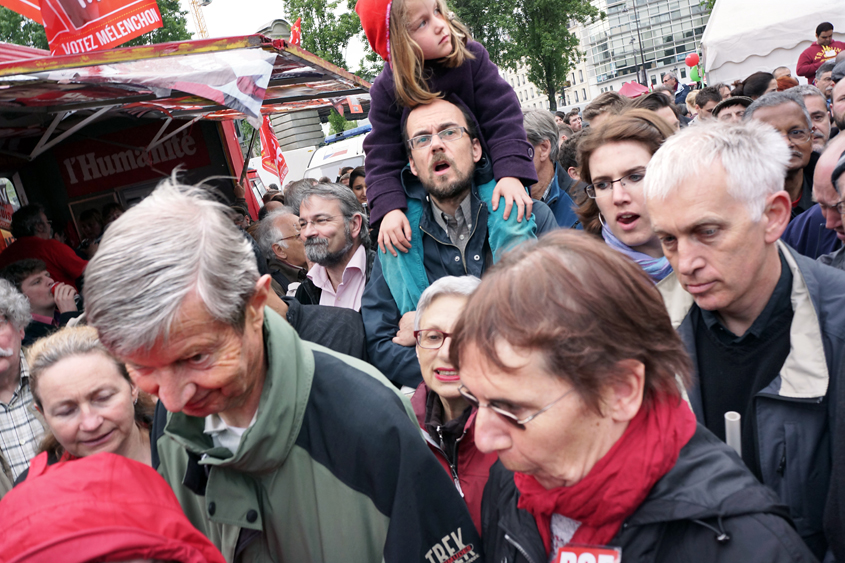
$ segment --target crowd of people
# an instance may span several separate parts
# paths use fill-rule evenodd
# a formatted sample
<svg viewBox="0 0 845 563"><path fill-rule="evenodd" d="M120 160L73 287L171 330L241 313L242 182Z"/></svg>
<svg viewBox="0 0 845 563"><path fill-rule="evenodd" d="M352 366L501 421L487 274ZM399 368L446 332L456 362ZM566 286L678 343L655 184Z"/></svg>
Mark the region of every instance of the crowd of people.
<svg viewBox="0 0 845 563"><path fill-rule="evenodd" d="M442 0L359 0L357 9L372 49L390 63L373 84L365 167L339 171L336 179L300 180L267 194L254 224L238 185L234 201L208 187L183 185L175 175L129 211L88 213L80 222L84 243L75 251L55 239L43 206L24 205L11 218L16 241L0 255L0 559L12 561L174 561L186 563L260 561L576 562L574 550L620 554L625 561L845 561L845 374L845 119L845 61L829 48L833 27L818 26L819 56L797 68L816 85L793 85L781 68L756 73L735 84L689 88L670 72L653 92L632 100L606 91L579 112L521 111L515 94Z"/></svg>

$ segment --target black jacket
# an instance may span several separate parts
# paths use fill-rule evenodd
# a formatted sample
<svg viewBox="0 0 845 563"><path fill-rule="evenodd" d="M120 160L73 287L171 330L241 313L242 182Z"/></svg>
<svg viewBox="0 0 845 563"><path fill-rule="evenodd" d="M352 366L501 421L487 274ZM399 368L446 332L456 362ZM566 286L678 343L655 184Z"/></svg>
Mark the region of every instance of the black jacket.
<svg viewBox="0 0 845 563"><path fill-rule="evenodd" d="M700 424L692 439L681 451L676 465L657 482L642 505L628 518L609 545L622 548L622 560L627 563L722 562L811 562L816 560L792 526L786 508L779 504L776 494L758 482L734 453ZM548 560L533 515L517 508L519 493L513 481L513 474L498 462L492 468L482 502L482 535L486 560L496 562L544 563Z"/></svg>

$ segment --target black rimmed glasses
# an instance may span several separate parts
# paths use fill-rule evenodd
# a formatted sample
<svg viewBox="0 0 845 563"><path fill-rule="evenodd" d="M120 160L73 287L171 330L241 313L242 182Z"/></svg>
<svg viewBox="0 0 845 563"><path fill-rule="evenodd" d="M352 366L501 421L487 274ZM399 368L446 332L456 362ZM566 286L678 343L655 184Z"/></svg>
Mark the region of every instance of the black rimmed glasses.
<svg viewBox="0 0 845 563"><path fill-rule="evenodd" d="M483 404L461 384L458 389L463 398L473 406L479 409L484 408L488 408L503 418L508 422L519 429L524 430L526 424L548 410L554 405L573 392L575 389L571 389L533 414L525 418L520 419L516 415L504 408L491 403Z"/></svg>
<svg viewBox="0 0 845 563"><path fill-rule="evenodd" d="M407 146L412 150L428 147L436 134L443 142L451 142L456 141L462 138L464 133L468 133L467 128L460 126L456 126L445 129L434 134L430 134L420 135L412 138L407 141Z"/></svg>
<svg viewBox="0 0 845 563"><path fill-rule="evenodd" d="M633 171L618 179L600 179L584 187L589 198L596 199L597 195L610 193L613 185L618 182L624 187L636 185L642 182L645 176L645 170L642 169Z"/></svg>

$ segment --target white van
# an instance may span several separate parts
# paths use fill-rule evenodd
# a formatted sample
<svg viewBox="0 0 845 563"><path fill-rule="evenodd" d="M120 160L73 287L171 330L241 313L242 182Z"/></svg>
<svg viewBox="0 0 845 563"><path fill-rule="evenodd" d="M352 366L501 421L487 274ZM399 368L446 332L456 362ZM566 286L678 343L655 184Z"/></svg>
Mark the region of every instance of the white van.
<svg viewBox="0 0 845 563"><path fill-rule="evenodd" d="M333 182L338 178L340 169L348 166L353 168L364 165L364 157L363 142L367 135L358 135L358 136L329 144L319 148L315 151L308 168L305 172L304 177L318 179L325 176Z"/></svg>

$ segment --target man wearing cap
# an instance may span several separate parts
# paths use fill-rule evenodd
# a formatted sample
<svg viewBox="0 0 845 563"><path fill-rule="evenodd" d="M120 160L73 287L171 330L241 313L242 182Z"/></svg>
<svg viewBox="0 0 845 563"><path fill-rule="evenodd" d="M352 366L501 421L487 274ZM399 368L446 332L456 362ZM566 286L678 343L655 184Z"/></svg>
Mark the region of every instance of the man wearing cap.
<svg viewBox="0 0 845 563"><path fill-rule="evenodd" d="M737 123L741 122L746 109L753 101L751 98L743 96L735 96L723 100L717 104L712 111L712 116L722 122Z"/></svg>

